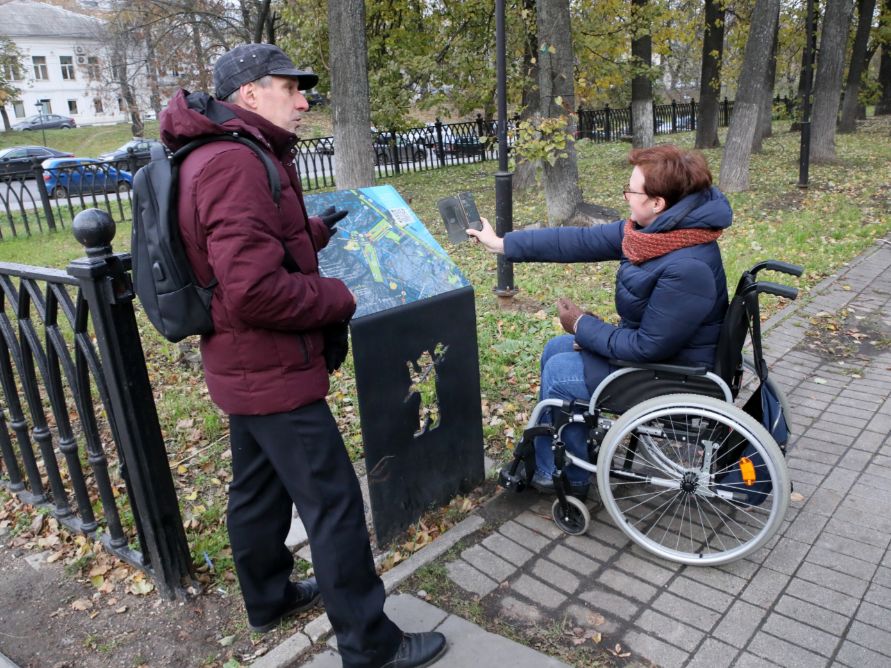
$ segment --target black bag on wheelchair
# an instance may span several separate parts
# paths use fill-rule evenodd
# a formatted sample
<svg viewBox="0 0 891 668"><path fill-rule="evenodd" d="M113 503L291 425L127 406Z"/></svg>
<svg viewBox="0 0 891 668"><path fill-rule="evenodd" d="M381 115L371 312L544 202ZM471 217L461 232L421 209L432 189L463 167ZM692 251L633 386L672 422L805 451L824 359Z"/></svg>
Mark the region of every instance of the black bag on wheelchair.
<svg viewBox="0 0 891 668"><path fill-rule="evenodd" d="M768 383L762 382L759 387L744 405L743 410L761 423L784 452L789 439L789 428L779 398Z"/></svg>

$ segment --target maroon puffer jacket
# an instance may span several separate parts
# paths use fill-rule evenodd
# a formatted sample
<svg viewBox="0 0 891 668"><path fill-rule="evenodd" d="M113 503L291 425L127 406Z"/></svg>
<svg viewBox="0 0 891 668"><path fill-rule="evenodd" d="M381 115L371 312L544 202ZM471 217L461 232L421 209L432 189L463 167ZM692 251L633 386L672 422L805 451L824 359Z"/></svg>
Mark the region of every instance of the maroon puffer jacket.
<svg viewBox="0 0 891 668"><path fill-rule="evenodd" d="M217 277L211 308L216 332L202 337L201 348L206 380L213 401L228 414L261 415L288 411L324 398L329 387L323 355L322 326L348 320L356 308L352 295L340 280L319 276L317 251L328 242L329 232L320 219L307 217L298 175L293 164L295 136L247 110L213 100L203 93L178 92L160 118L162 141L173 150L200 136L234 131L251 135L267 149L278 167L282 187L279 207L274 204L265 167L249 147L229 142L216 142L200 147L188 156L180 171L179 223L185 248L199 282L206 285ZM292 273L283 267L285 247L300 269Z"/></svg>

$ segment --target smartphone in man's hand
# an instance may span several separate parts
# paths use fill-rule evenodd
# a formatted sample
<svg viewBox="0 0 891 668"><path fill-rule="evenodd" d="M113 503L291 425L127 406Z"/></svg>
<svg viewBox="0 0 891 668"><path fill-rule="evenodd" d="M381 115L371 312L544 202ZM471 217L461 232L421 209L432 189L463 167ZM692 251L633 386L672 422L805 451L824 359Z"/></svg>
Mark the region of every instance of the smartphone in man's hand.
<svg viewBox="0 0 891 668"><path fill-rule="evenodd" d="M457 195L444 198L438 201L438 207L445 224L449 239L453 243L457 244L467 239L466 229L482 230L482 222L471 192L462 192Z"/></svg>

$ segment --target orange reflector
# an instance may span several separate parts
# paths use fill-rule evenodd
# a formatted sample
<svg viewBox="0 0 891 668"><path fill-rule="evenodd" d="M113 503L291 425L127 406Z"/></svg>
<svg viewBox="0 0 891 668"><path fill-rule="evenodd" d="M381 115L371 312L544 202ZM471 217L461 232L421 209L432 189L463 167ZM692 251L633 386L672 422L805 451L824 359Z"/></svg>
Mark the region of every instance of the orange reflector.
<svg viewBox="0 0 891 668"><path fill-rule="evenodd" d="M750 486L754 484L756 480L755 467L752 461L746 457L741 457L739 463L740 470L743 481L746 486Z"/></svg>

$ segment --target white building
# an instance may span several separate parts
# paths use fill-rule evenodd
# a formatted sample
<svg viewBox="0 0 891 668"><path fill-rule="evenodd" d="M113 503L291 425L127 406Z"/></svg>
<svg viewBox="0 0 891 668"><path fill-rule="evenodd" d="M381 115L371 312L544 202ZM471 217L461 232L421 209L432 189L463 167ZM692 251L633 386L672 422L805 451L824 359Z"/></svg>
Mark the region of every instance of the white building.
<svg viewBox="0 0 891 668"><path fill-rule="evenodd" d="M13 40L23 57L20 72L6 72L21 91L20 100L5 105L11 124L19 119L39 113L41 106L45 112L74 117L78 125L109 124L128 120L118 86L108 83L110 68L108 53L103 43L103 23L100 19L80 14L52 5L24 0L0 1L0 34ZM145 85L133 87L139 97L144 97Z"/></svg>

